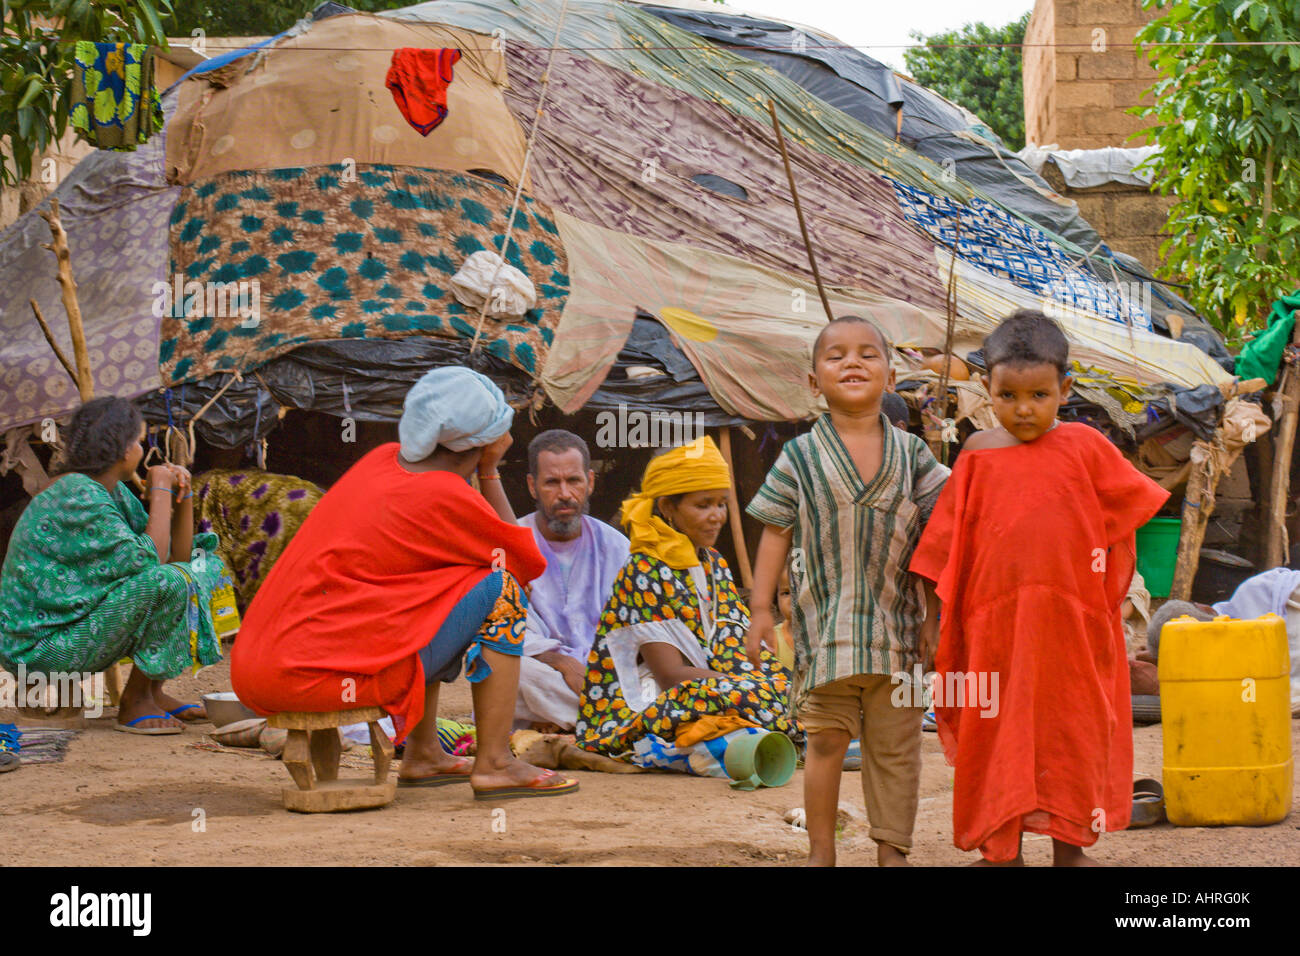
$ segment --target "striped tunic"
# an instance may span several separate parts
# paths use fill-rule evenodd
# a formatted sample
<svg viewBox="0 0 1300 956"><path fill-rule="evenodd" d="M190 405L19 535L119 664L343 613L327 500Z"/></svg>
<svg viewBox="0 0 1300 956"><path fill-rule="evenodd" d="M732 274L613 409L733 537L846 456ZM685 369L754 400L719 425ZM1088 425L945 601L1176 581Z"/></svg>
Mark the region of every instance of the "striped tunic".
<svg viewBox="0 0 1300 956"><path fill-rule="evenodd" d="M746 511L767 525L793 531L789 569L796 664L795 703L801 704L809 691L839 679L860 674L890 674L909 671L918 660L917 646L923 610L915 576L907 570L911 555L949 473L919 437L893 427L882 414L884 438L880 471L869 481L864 481L827 414L820 417L809 432L786 443L778 459Z"/></svg>

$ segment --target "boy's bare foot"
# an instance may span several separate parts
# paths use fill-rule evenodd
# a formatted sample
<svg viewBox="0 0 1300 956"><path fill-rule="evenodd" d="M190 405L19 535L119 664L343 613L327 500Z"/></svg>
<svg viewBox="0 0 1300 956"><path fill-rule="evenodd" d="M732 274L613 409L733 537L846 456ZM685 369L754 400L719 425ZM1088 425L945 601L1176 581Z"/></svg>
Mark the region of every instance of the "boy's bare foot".
<svg viewBox="0 0 1300 956"><path fill-rule="evenodd" d="M877 861L879 867L909 867L910 863L905 854L892 845L882 843L878 844Z"/></svg>
<svg viewBox="0 0 1300 956"><path fill-rule="evenodd" d="M1018 854L1015 858L1009 861L992 861L982 858L967 865L974 867L1024 867L1025 863L1022 855Z"/></svg>
<svg viewBox="0 0 1300 956"><path fill-rule="evenodd" d="M1105 865L1084 854L1082 848L1053 839L1053 866L1067 867L1088 866L1102 866Z"/></svg>
<svg viewBox="0 0 1300 956"><path fill-rule="evenodd" d="M834 867L836 863L836 850L833 842L828 846L822 846L810 840L810 848L808 860L806 865L810 867Z"/></svg>

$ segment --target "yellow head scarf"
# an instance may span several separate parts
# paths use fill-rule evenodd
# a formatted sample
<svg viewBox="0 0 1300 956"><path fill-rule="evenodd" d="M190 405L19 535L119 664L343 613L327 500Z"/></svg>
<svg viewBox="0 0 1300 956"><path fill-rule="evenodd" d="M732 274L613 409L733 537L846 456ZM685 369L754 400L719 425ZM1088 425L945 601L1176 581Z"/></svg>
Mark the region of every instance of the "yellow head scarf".
<svg viewBox="0 0 1300 956"><path fill-rule="evenodd" d="M651 460L642 479L641 490L623 501L620 522L629 529L631 553L647 553L679 571L700 564L694 544L686 535L674 529L654 513L654 503L656 498L692 492L731 488L730 470L712 439L705 435L696 441L674 449Z"/></svg>

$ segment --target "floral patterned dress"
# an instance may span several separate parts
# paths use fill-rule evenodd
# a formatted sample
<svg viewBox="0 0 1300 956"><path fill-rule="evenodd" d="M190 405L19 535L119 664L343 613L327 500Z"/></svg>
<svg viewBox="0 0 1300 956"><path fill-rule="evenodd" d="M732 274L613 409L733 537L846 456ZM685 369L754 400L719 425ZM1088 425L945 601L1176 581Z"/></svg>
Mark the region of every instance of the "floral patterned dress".
<svg viewBox="0 0 1300 956"><path fill-rule="evenodd" d="M634 553L616 578L611 597L605 608L588 661L575 732L578 747L618 759L632 761L634 745L649 736L670 744L687 725L706 716L735 716L802 742L802 732L791 716L788 703L789 672L765 649L757 666L745 657L743 644L750 618L725 561L716 550L706 549L702 566L679 571L644 553ZM685 681L661 692L647 666L637 658L644 643L666 643L677 647L692 666L717 671L717 677Z"/></svg>

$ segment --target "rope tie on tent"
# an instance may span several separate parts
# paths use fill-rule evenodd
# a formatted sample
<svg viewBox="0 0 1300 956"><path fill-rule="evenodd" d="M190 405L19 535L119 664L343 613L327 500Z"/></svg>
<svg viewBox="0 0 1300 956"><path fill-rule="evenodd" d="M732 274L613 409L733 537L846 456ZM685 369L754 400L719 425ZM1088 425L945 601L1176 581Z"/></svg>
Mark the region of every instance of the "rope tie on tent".
<svg viewBox="0 0 1300 956"><path fill-rule="evenodd" d="M947 465L948 455L948 445L956 442L958 438L955 419L948 416L948 393L955 328L957 298L956 287L956 266L957 250L960 244L961 222L960 213L957 214L954 238L952 245L949 278L946 300L947 315L942 367L937 391L938 407L937 419L940 426L940 437L943 463Z"/></svg>
<svg viewBox="0 0 1300 956"><path fill-rule="evenodd" d="M211 407L234 382L242 380L240 372L236 371L231 373L231 377L198 411L190 420L188 427L189 448L192 450L196 448L196 442L194 429L195 425Z"/></svg>
<svg viewBox="0 0 1300 956"><path fill-rule="evenodd" d="M471 357L476 353L494 288L501 271L505 265L505 255L511 241L516 216L545 105L555 53L559 46L560 35L567 12L568 0L563 0L557 21L555 34L542 77L538 101L506 227L498 253L496 267L487 285L487 293L482 304L470 350Z"/></svg>

